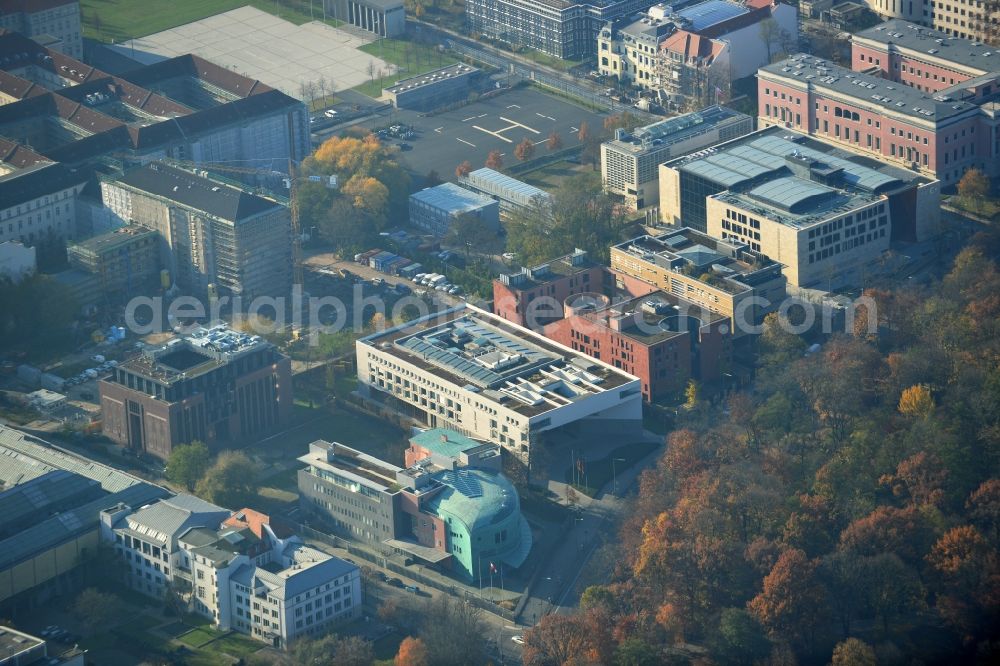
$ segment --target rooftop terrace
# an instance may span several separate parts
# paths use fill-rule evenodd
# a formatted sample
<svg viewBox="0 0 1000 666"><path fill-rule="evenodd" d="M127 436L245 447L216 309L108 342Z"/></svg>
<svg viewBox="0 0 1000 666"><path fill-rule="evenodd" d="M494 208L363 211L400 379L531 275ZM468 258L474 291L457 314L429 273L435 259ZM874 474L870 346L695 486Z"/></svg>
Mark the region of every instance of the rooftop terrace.
<svg viewBox="0 0 1000 666"><path fill-rule="evenodd" d="M722 241L692 229L686 227L657 236L644 235L618 244L613 248L665 269L683 272L693 275L708 274L716 277L709 284L732 294L744 292L760 281L772 279L779 267L768 259L756 256L750 252L749 245L731 240Z"/></svg>

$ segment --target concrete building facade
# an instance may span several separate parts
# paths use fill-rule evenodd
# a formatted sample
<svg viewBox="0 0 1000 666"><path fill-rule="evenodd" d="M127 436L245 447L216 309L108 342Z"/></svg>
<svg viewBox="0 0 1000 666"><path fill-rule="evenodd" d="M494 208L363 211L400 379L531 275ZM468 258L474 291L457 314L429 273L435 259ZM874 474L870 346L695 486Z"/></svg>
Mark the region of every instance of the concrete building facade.
<svg viewBox="0 0 1000 666"><path fill-rule="evenodd" d="M721 106L713 106L703 110L660 121L628 132L622 129L616 130L615 138L601 144L601 163L602 181L607 191L621 197L629 207L638 210L658 205L658 165L668 160L753 131L753 118Z"/></svg>
<svg viewBox="0 0 1000 666"><path fill-rule="evenodd" d="M383 89L383 94L396 108L429 111L451 104L467 101L473 81L481 70L464 64L459 63L413 77L399 80L393 85Z"/></svg>
<svg viewBox="0 0 1000 666"><path fill-rule="evenodd" d="M462 217L474 216L484 225L499 233L499 205L496 200L451 183L444 183L412 193L409 198L409 215L411 224L425 231L440 237L446 237L455 221Z"/></svg>
<svg viewBox="0 0 1000 666"><path fill-rule="evenodd" d="M384 401L391 396L393 405L432 427L448 427L475 439L500 444L507 453L530 468L532 447L542 445L542 434L556 429L593 435L603 432L624 433L639 427L641 419L641 388L637 379L605 363L550 341L545 336L517 326L473 306L463 305L356 341L359 390L369 397Z"/></svg>
<svg viewBox="0 0 1000 666"><path fill-rule="evenodd" d="M0 28L18 32L30 38L54 37L59 43L59 50L69 56L78 59L83 58L83 48L80 4L79 0L1 0L0 5Z"/></svg>
<svg viewBox="0 0 1000 666"><path fill-rule="evenodd" d="M707 310L729 318L732 335L738 337L744 335L750 326L759 324L767 313L777 308L786 292L786 281L780 265L752 251L749 244L734 237L725 241L686 227L657 236L644 235L611 247L610 266L613 271L642 280L664 291ZM771 306L762 306L755 303L757 298L769 301Z"/></svg>
<svg viewBox="0 0 1000 666"><path fill-rule="evenodd" d="M126 569L126 581L131 589L154 598L163 598L170 589L177 593L191 611L210 619L213 625L223 631L234 630L283 649L302 636L314 637L328 632L334 624L359 618L362 601L359 567L305 545L288 528L249 508L233 512L183 493L142 507L119 504L101 512L101 540L112 545L121 565Z"/></svg>
<svg viewBox="0 0 1000 666"><path fill-rule="evenodd" d="M113 300L117 298L149 293L159 282L161 265L160 256L160 246L156 232L146 227L137 225L120 228L114 231L96 236L69 247L67 252L70 266L98 277L101 291L105 299Z"/></svg>
<svg viewBox="0 0 1000 666"><path fill-rule="evenodd" d="M187 336L177 337L163 345L142 352L112 369L111 374L99 381L104 434L117 443L134 451L167 459L174 447L197 439L211 446L229 442L244 442L273 431L290 421L292 406L290 361L271 344L258 337L235 332L221 325L206 329L199 329Z"/></svg>
<svg viewBox="0 0 1000 666"><path fill-rule="evenodd" d="M871 269L892 240L914 241L928 239L939 232L940 183L907 170L874 163L835 146L780 127L769 127L736 140L661 165L661 212L668 223L695 227L711 236L748 245L750 253L781 263L789 288L831 289L864 283L864 272Z"/></svg>
<svg viewBox="0 0 1000 666"><path fill-rule="evenodd" d="M164 265L177 285L188 293L201 297L220 295L241 297L245 308L258 296L285 296L290 293L292 277L291 236L291 214L284 202L254 194L246 189L160 163L153 163L113 179L103 180L101 186L104 203L118 219L127 224L145 226L157 232Z"/></svg>
<svg viewBox="0 0 1000 666"><path fill-rule="evenodd" d="M373 33L381 37L397 37L405 33L405 13L403 0L323 0L327 15Z"/></svg>
<svg viewBox="0 0 1000 666"><path fill-rule="evenodd" d="M499 446L470 439L451 429L435 428L414 435L406 452L406 468L397 467L340 444L321 441L311 443L309 454L298 459L308 466L299 472L299 489L303 512L331 526L333 530L385 554L396 553L451 571L466 580L478 580L504 564L516 568L524 563L532 544L531 531L520 511L517 490L500 472L501 451Z"/></svg>
<svg viewBox="0 0 1000 666"><path fill-rule="evenodd" d="M579 59L595 53L597 35L605 24L617 18L633 15L649 7L651 0L585 0L578 2L571 0L469 0L466 4L466 25L469 32L503 42L514 48L528 47L560 58Z"/></svg>

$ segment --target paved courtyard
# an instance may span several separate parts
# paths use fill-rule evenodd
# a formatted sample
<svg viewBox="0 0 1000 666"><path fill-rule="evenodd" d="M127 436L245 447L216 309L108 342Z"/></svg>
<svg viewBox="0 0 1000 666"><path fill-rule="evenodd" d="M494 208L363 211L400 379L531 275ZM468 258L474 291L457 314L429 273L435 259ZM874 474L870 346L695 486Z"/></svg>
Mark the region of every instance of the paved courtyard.
<svg viewBox="0 0 1000 666"><path fill-rule="evenodd" d="M362 36L318 22L298 25L249 6L239 8L151 35L108 47L120 54L146 64L189 53L197 55L219 65L260 80L296 98L301 98L302 82L315 82L322 78L333 81L337 90L344 90L369 81L369 63L373 63L376 77L380 68L387 75L395 72L395 66L359 50L360 46L375 40L375 36Z"/></svg>

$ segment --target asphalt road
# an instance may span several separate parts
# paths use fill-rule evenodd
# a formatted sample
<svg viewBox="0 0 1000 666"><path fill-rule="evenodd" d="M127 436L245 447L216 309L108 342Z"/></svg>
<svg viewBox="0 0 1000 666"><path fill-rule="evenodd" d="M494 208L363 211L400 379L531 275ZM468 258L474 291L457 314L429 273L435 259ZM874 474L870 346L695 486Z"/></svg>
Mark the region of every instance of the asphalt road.
<svg viewBox="0 0 1000 666"><path fill-rule="evenodd" d="M553 130L561 136L564 148L575 145L580 124L586 122L593 132L602 130L605 115L596 113L531 88L510 90L490 99L479 101L455 110L427 117L413 111L393 110L375 119L367 119L361 124L370 128L391 123L402 123L414 128L417 137L405 141L413 148L400 153L400 161L416 174L423 175L434 169L443 180L454 180L455 168L466 159L476 168L483 167L490 151L499 149L507 166L516 163L514 147L526 137L536 145L536 156L547 152L545 143Z"/></svg>

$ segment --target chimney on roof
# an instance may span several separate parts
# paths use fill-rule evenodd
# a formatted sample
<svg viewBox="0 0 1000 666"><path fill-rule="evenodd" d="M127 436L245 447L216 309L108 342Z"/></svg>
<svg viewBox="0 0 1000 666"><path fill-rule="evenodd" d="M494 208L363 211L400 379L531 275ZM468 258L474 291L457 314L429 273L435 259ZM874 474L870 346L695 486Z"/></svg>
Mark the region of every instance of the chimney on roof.
<svg viewBox="0 0 1000 666"><path fill-rule="evenodd" d="M440 436L440 440L442 443L446 443L449 441L446 433L442 433Z"/></svg>

